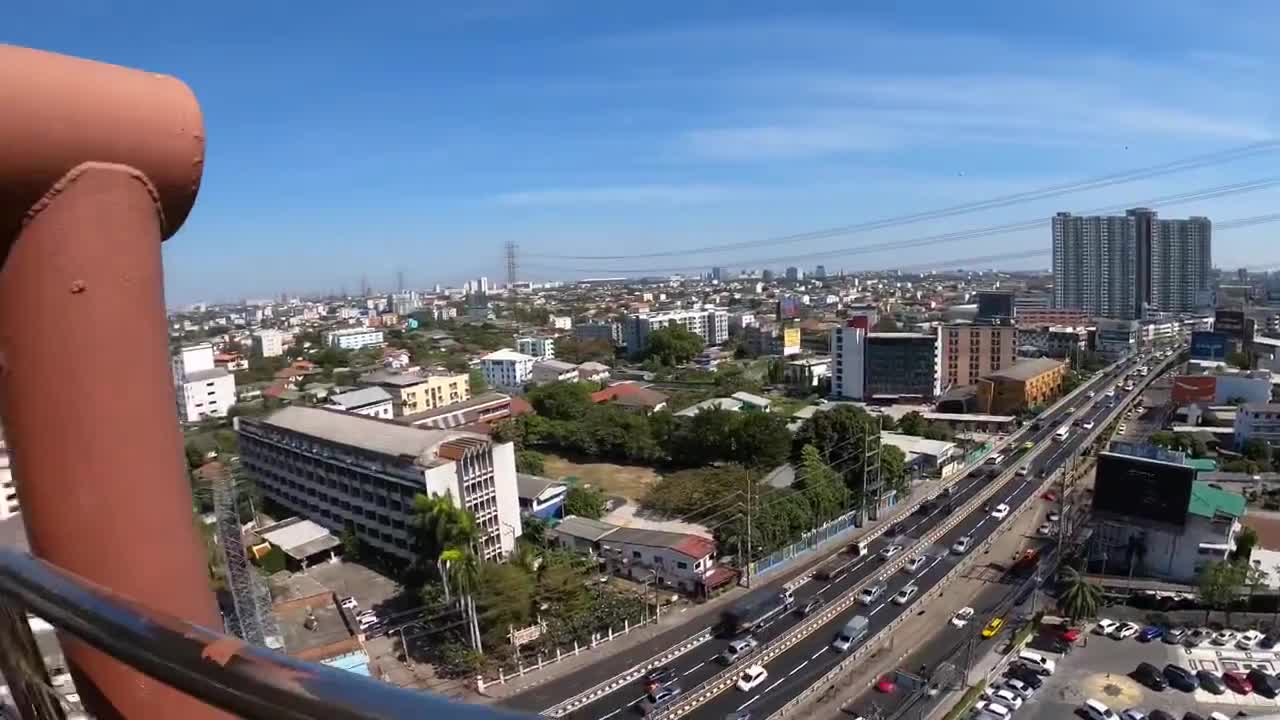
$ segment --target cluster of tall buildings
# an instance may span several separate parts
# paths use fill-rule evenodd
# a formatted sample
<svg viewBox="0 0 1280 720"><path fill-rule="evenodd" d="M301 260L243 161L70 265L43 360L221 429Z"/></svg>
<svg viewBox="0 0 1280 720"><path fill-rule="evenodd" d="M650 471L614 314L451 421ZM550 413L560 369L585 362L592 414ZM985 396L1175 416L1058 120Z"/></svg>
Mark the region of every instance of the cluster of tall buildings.
<svg viewBox="0 0 1280 720"><path fill-rule="evenodd" d="M1159 219L1155 211L1136 207L1119 216L1076 216L1066 212L1059 212L1052 220L1053 307L1079 309L1091 316L1118 319L1143 319L1152 313L1188 313L1210 305L1212 223L1205 216L1171 220Z"/></svg>

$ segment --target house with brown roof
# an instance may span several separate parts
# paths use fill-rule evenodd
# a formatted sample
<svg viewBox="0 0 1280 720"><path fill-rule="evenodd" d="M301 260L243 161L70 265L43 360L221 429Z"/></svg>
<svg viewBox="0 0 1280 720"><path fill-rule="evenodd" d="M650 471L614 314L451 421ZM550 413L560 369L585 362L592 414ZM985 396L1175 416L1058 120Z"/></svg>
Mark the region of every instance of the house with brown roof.
<svg viewBox="0 0 1280 720"><path fill-rule="evenodd" d="M665 408L670 398L662 393L637 384L624 382L613 385L591 394L591 400L597 404L614 403L643 414L648 414Z"/></svg>
<svg viewBox="0 0 1280 720"><path fill-rule="evenodd" d="M736 571L716 564L717 547L713 540L699 535L616 526L606 522L573 516L569 516L556 526L547 530L548 541L566 549L596 557L610 572L640 582L652 581L657 585L696 595L705 595L732 582L737 576Z"/></svg>

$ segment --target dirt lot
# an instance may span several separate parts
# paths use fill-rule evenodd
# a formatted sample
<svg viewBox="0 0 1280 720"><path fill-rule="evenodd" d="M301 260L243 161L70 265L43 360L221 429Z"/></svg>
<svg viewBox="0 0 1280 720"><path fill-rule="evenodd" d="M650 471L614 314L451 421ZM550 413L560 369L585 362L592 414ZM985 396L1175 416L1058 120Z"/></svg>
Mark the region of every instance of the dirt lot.
<svg viewBox="0 0 1280 720"><path fill-rule="evenodd" d="M548 453L545 457L545 476L555 479L561 479L567 476L575 476L583 483L599 489L609 496L620 496L632 501L639 501L645 494L649 486L656 482L659 476L652 468L608 463L579 463Z"/></svg>

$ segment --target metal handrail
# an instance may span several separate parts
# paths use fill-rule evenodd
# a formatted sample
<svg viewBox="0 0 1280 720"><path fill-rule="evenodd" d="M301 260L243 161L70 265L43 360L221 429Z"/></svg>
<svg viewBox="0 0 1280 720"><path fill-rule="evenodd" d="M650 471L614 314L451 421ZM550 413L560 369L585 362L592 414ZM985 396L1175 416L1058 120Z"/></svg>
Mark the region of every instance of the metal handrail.
<svg viewBox="0 0 1280 720"><path fill-rule="evenodd" d="M253 720L372 720L433 717L494 720L527 717L485 706L456 703L426 693L403 689L336 668L297 660L154 610L25 553L0 548L0 599L24 608L68 634L144 674L219 709ZM164 716L163 708L156 708L156 717Z"/></svg>

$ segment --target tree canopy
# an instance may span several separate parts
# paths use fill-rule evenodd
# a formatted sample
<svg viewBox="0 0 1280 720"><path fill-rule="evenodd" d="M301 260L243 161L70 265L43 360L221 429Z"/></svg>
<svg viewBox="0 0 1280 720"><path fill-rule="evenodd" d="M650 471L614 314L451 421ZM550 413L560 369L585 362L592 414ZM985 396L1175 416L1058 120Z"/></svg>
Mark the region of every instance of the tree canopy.
<svg viewBox="0 0 1280 720"><path fill-rule="evenodd" d="M605 497L598 488L575 485L570 487L566 495L564 510L566 515L574 515L591 519L600 519L605 513Z"/></svg>
<svg viewBox="0 0 1280 720"><path fill-rule="evenodd" d="M680 325L672 324L653 331L648 334L643 354L645 358L655 359L664 365L671 366L681 365L690 361L702 351L704 342L702 337L689 331Z"/></svg>

